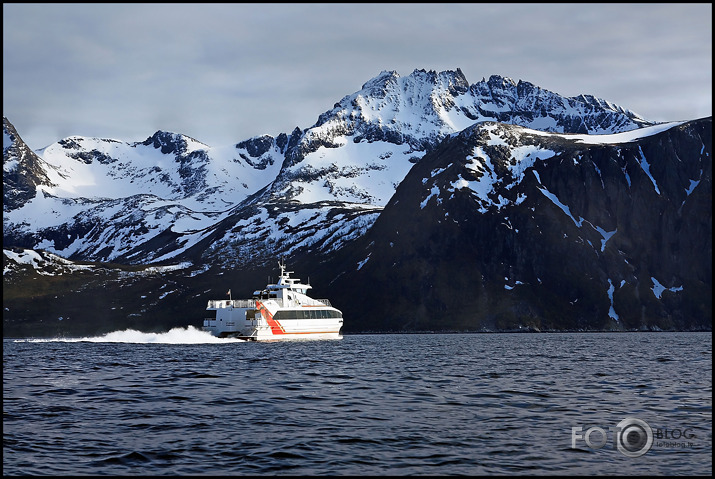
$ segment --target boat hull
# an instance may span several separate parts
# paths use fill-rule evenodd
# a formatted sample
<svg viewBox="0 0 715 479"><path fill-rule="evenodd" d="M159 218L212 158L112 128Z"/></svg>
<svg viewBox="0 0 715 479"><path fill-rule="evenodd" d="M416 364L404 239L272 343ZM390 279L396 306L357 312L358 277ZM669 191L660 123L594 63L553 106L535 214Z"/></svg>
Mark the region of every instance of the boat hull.
<svg viewBox="0 0 715 479"><path fill-rule="evenodd" d="M222 333L219 337L240 339L247 341L273 342L282 341L299 341L322 340L338 340L342 339L342 334L339 332L318 333L314 332L300 333L288 333L280 335L273 335L272 333L262 334L259 332L255 332L248 336L237 333Z"/></svg>

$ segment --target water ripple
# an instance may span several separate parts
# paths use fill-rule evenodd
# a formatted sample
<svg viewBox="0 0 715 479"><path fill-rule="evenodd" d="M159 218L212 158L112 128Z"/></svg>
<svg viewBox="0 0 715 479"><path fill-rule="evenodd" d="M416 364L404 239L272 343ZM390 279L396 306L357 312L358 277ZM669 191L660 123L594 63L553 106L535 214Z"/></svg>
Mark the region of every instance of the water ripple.
<svg viewBox="0 0 715 479"><path fill-rule="evenodd" d="M148 344L114 341L4 341L3 410L4 475L542 475L649 474L708 475L712 470L712 342L710 333L573 334L374 335L346 336L343 340L287 343ZM656 431L688 431L690 442L655 440L651 451L641 458L628 458L613 447L591 448L579 435L574 440L573 427L584 434L590 427L613 428L626 417L641 417Z"/></svg>

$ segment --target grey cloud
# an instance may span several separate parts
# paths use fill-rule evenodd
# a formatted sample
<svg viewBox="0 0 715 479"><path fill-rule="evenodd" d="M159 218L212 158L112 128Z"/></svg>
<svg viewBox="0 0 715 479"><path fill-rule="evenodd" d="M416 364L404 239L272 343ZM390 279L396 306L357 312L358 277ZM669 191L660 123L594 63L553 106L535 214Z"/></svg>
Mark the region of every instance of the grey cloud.
<svg viewBox="0 0 715 479"><path fill-rule="evenodd" d="M658 121L689 119L712 114L712 4L272 4L3 4L3 111L32 148L39 148L70 134L139 140L159 129L181 132L215 147L264 133L275 134L312 125L320 114L384 69L407 75L417 68L437 70L461 68L471 84L495 73L524 80L569 97L588 92Z"/></svg>

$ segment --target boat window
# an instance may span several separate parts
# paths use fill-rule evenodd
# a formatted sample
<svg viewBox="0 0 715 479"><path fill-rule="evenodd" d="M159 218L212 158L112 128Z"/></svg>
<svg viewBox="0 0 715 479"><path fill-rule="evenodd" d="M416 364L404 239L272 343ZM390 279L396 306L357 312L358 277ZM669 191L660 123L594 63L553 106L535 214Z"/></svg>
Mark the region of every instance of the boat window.
<svg viewBox="0 0 715 479"><path fill-rule="evenodd" d="M302 319L303 311L293 310L280 310L274 315L274 319L278 320L297 319Z"/></svg>
<svg viewBox="0 0 715 479"><path fill-rule="evenodd" d="M301 309L300 309L298 310L282 310L275 313L273 317L277 320L296 319L317 319L338 318L342 318L342 314L338 311L334 310Z"/></svg>

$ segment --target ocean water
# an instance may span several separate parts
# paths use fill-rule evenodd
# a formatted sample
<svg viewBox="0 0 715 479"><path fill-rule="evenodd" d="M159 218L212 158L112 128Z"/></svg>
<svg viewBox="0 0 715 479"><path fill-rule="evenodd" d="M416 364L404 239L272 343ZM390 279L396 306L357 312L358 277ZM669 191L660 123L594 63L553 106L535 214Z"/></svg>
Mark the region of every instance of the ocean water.
<svg viewBox="0 0 715 479"><path fill-rule="evenodd" d="M342 340L258 343L214 339L190 327L156 335L127 330L96 338L39 340L3 339L3 475L557 475L710 475L712 471L712 333L583 333L346 335Z"/></svg>

